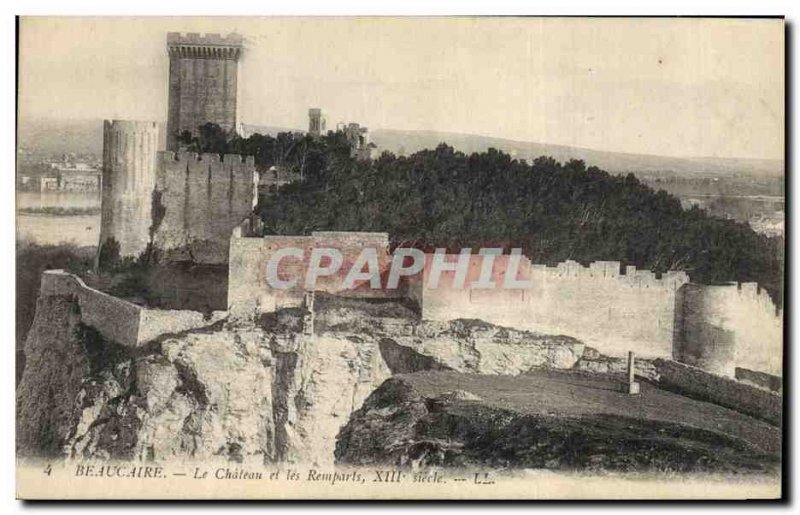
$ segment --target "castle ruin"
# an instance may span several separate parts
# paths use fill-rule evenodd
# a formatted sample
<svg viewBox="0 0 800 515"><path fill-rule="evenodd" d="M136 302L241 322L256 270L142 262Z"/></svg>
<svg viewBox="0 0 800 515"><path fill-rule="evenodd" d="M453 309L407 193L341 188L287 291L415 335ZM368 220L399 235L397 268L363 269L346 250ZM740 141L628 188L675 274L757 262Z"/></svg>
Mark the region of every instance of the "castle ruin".
<svg viewBox="0 0 800 515"><path fill-rule="evenodd" d="M178 151L178 137L186 131L193 133L200 126L207 123L217 124L225 131L234 131L237 127L238 108L237 104L238 72L238 63L243 54L243 38L235 33L224 37L217 34L202 35L193 33L183 35L179 33L167 33L167 48L170 60L167 136L167 150Z"/></svg>
<svg viewBox="0 0 800 515"><path fill-rule="evenodd" d="M122 120L106 121L104 128L103 178L101 235L98 249L98 266L102 266L101 256L110 252L113 256L137 258L149 249L160 252L160 258L170 262L183 261L206 264L227 264L228 240L232 229L253 210L257 199L258 179L253 156L198 154L179 150L178 138L185 131L194 132L204 123L215 123L229 132L237 127L237 96L238 62L243 52L243 38L235 33L228 36L168 33L167 48L170 59L167 131L167 150L159 148L158 122L138 122Z"/></svg>
<svg viewBox="0 0 800 515"><path fill-rule="evenodd" d="M778 375L782 372L782 315L756 284L700 285L691 283L684 272L668 272L662 275L613 262L599 261L586 266L569 260L554 267L534 264L523 256L519 270L533 285L528 289L479 289L454 287L448 274L435 289L428 284L430 253L423 271L399 289L344 288L340 276L327 277L312 292L304 288L302 280L292 289L277 291L265 281L265 265L276 251L289 247L303 249L303 255L288 272L301 273L311 251L320 247L337 248L350 263L366 248L375 249L382 275L393 258L386 233L320 232L295 236L262 235L259 218L253 214L259 191L290 179L281 177L277 168L259 178L253 157L172 151L177 141L168 139L168 150L159 149L157 123L114 120L104 125L103 193L100 250L115 241L120 256L137 257L150 248L158 250L166 261L224 265L228 277L219 304L231 317L254 317L288 308L314 309L309 300L318 291L339 296L412 300L419 308L419 322L475 318L499 325L545 333L573 336L609 355L621 356L632 350L644 357L675 359L731 378L738 367ZM172 137L210 121L230 130L236 126L235 87L238 61L242 52L241 36L228 37L169 34L167 47L170 54L170 103L167 127ZM341 127L356 159L369 159L375 146L370 142L368 129L354 122ZM319 137L326 127L321 109L309 109L309 135ZM132 312L132 326L154 320L152 313ZM496 270L508 265L509 256L497 256ZM478 274L479 262L470 262L470 274ZM141 336L129 336L130 341L141 341Z"/></svg>
<svg viewBox="0 0 800 515"><path fill-rule="evenodd" d="M103 251L104 246L111 245L112 240L118 245L117 254L122 257L136 257L145 250L150 240L151 203L150 198L156 182L156 154L159 143L159 128L156 122L114 120L104 122L103 137L102 195L100 236L98 248Z"/></svg>
<svg viewBox="0 0 800 515"><path fill-rule="evenodd" d="M337 129L343 132L351 148L351 157L361 160L368 160L372 158L373 151L377 148L375 144L370 141L369 128L362 126L358 123L352 122L345 124L343 123L338 125Z"/></svg>

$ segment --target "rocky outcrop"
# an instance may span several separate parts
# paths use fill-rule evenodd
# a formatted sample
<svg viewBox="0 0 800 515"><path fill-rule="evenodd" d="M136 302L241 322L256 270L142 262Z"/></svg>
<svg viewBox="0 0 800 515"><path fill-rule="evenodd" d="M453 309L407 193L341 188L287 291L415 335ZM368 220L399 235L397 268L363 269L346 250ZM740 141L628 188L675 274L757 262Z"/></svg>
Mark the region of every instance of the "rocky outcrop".
<svg viewBox="0 0 800 515"><path fill-rule="evenodd" d="M579 360L574 364L573 369L583 371L601 374L607 374L622 375L627 374L627 358L621 358L606 356L598 352L597 350L587 346L584 350L583 354ZM659 375L651 359L634 358L634 370L636 376L655 382L659 381Z"/></svg>
<svg viewBox="0 0 800 515"><path fill-rule="evenodd" d="M649 412L624 406L639 402L593 382L595 375L583 377L573 372L544 377L538 385L529 384L525 375L499 381L488 376L473 376L449 372L426 372L392 377L371 395L339 434L336 449L337 463L368 466L534 468L565 470L676 471L778 471L780 460L780 430L728 410L703 403L694 406L688 401L653 391L648 394L662 403ZM586 403L567 393L582 382L593 388ZM514 388L516 403L508 401L509 381L523 381ZM533 387L550 390L546 396L523 395ZM499 403L486 398L501 391L507 392ZM683 415L680 410L700 410L700 418ZM449 390L451 385L460 385L473 391Z"/></svg>
<svg viewBox="0 0 800 515"><path fill-rule="evenodd" d="M87 304L69 290L45 291L40 298L36 317L25 345L26 364L17 393L18 405L17 423L19 455L109 459L222 458L237 461L279 462L284 461L325 463L333 461L336 435L363 401L391 375L424 370L516 375L543 368L571 368L583 356L584 344L569 337L544 335L494 326L475 320L457 320L445 323L420 323L394 316L406 309L382 303L374 325L364 315L344 314L340 305L314 333L308 327L309 313L302 309L286 310L254 319L222 318L224 312L180 331L155 331L155 337L134 346L113 339L114 331L100 331L90 323L97 317L80 311ZM162 326L169 326L171 311L152 310ZM453 398L464 400L466 393L453 388Z"/></svg>
<svg viewBox="0 0 800 515"><path fill-rule="evenodd" d="M66 435L78 420L73 410L73 405L83 387L83 381L91 372L94 367L91 358L98 353L88 332L80 323L80 314L77 303L65 297L47 296L38 299L36 313L24 349L26 359L22 378L17 388L17 398L16 435L18 452L22 455L55 455L60 453Z"/></svg>
<svg viewBox="0 0 800 515"><path fill-rule="evenodd" d="M571 337L548 335L502 327L476 320L459 319L448 322L425 322L420 324L413 335L387 335L381 339L381 348L385 353L389 367L398 373L426 370L439 370L446 369L469 373L515 375L539 368L549 368L564 369L573 367L583 354L585 344ZM417 361L423 363L426 359L435 365L407 367L409 359L401 359L397 365L393 355L403 356L418 355Z"/></svg>
<svg viewBox="0 0 800 515"><path fill-rule="evenodd" d="M353 410L389 375L376 343L351 337L309 336L297 333L274 333L256 324L234 324L223 320L212 327L171 335L135 348L120 346L83 324L75 298L54 295L41 297L36 318L24 349L28 360L18 390L17 430L19 455L28 456L135 459L194 458L222 457L234 461L298 461L323 463L332 461L335 435Z"/></svg>

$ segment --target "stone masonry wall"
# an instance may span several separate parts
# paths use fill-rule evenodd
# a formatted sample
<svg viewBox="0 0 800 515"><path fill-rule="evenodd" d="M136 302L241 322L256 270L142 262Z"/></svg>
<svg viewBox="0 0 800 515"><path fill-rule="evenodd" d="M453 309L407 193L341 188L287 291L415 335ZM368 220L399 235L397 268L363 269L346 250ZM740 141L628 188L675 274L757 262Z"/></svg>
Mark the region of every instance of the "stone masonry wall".
<svg viewBox="0 0 800 515"><path fill-rule="evenodd" d="M689 280L685 273L668 273L659 279L651 272L637 270L629 265L622 275L619 262L594 262L588 268L570 260L552 267L531 264L524 256L520 262L518 279L530 280L532 288L515 290L502 288L503 277L509 265L509 256L497 256L493 269L493 279L499 286L493 289L453 288L454 272L445 272L437 288L429 287L430 255L423 276L422 301L424 319L444 321L459 318L477 318L491 323L548 334L561 334L577 338L607 355L624 356L630 349L644 357L671 357L675 317L675 300L678 287ZM482 261L480 256L472 256L466 285L478 279ZM455 260L457 256L451 255L446 260Z"/></svg>
<svg viewBox="0 0 800 515"><path fill-rule="evenodd" d="M40 297L55 296L70 296L76 299L80 308L81 321L97 330L103 337L113 342L124 346L135 347L164 335L177 334L187 330L212 325L226 316L226 312L214 312L209 318L199 312L180 310L159 310L146 308L91 288L76 276L60 270L49 270L44 272L41 280Z"/></svg>
<svg viewBox="0 0 800 515"><path fill-rule="evenodd" d="M272 312L280 308L302 306L306 291L305 284L307 263L314 248L335 248L343 254L343 263L340 273L334 276L320 277L314 290L340 294L347 294L342 285L345 275L363 248L377 248L378 265L381 272L387 270L390 260L388 249L388 235L384 233L328 232L315 232L310 236L275 236L253 237L243 236L241 231L235 231L230 241L230 253L228 291L228 305L231 312L239 314ZM266 266L274 253L282 248L297 248L303 250L304 256L302 260L290 257L281 260L278 277L283 280L297 279L296 285L290 289L277 289L270 286L266 279ZM384 291L358 288L358 296L385 295Z"/></svg>
<svg viewBox="0 0 800 515"><path fill-rule="evenodd" d="M123 257L136 257L145 250L149 241L149 231L151 220L151 195L156 181L156 157L159 141L159 130L157 122L106 120L104 124L103 137L103 162L102 175L101 224L99 248L107 241L113 239L119 244L119 254Z"/></svg>
<svg viewBox="0 0 800 515"><path fill-rule="evenodd" d="M708 285L686 284L679 291L679 316L682 322L675 340L675 359L729 377L735 377L735 368L740 367L781 377L783 365L783 317L765 291L759 289L756 283L733 284L723 285Z"/></svg>
<svg viewBox="0 0 800 515"><path fill-rule="evenodd" d="M243 51L243 40L240 35L233 34L223 37L217 34L208 34L204 36L193 33L182 35L178 33L168 33L167 38L167 48L170 59L167 150L178 151L176 137L185 131L196 134L200 125L213 122L229 132L237 127L238 61Z"/></svg>
<svg viewBox="0 0 800 515"><path fill-rule="evenodd" d="M157 248L164 252L168 261L190 261L207 264L223 264L228 262L229 241L232 230L252 213L257 195L257 177L253 156L243 158L239 155L200 154L187 152L159 152L155 195L158 212L153 214L154 242Z"/></svg>
<svg viewBox="0 0 800 515"><path fill-rule="evenodd" d="M656 359L654 363L659 379L659 385L678 391L682 394L715 403L767 421L776 425L781 425L782 417L782 397L777 394L702 370L698 368L671 360Z"/></svg>

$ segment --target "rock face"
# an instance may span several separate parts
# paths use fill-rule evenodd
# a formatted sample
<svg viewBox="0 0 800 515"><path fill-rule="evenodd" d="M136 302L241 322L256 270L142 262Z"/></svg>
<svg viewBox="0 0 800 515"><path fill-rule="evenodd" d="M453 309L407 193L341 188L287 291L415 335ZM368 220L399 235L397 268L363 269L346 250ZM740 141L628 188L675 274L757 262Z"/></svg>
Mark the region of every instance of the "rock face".
<svg viewBox="0 0 800 515"><path fill-rule="evenodd" d="M587 346L582 356L574 365L573 369L602 374L615 374L622 375L627 373L627 358L619 358L606 356L601 354L596 350ZM634 367L635 373L638 377L642 377L654 382L659 381L659 375L652 361L648 359L636 358L634 362Z"/></svg>
<svg viewBox="0 0 800 515"><path fill-rule="evenodd" d="M423 370L438 370L445 369L471 373L505 375L515 375L539 368L549 368L564 369L573 367L581 357L585 347L583 343L571 337L547 335L501 327L476 320L455 320L447 323L426 322L418 327L414 334L384 337L379 342L392 372L401 373ZM419 362L415 367L408 355L416 354ZM395 354L401 359L393 360L389 354Z"/></svg>
<svg viewBox="0 0 800 515"><path fill-rule="evenodd" d="M332 463L337 433L370 394L393 374L423 370L451 370L484 374L521 374L537 368L571 368L583 353L584 344L571 338L517 331L466 319L447 323L397 324L390 320L375 327L349 326L346 319L313 335L303 327L305 314L289 311L251 321L223 319L210 326L163 336L138 347L119 346L90 327L74 297L57 293L39 298L36 317L25 345L26 365L17 393L18 452L23 456L62 456L105 459L223 458L235 461ZM464 400L465 393L453 391L454 398Z"/></svg>
<svg viewBox="0 0 800 515"><path fill-rule="evenodd" d="M335 435L351 413L389 374L376 343L345 337L274 333L255 324L239 325L223 321L211 328L186 332L133 349L111 343L83 324L75 302L66 297L52 296L40 298L37 316L25 346L27 363L18 391L18 452L25 456L59 456L145 460L178 457L206 458L216 456L236 461L298 461L323 463L332 461Z"/></svg>
<svg viewBox="0 0 800 515"><path fill-rule="evenodd" d="M510 406L487 401L471 392L451 391L438 392L432 385L446 388L455 383L490 394L508 390L508 379L496 390L490 378L447 372L423 372L392 377L373 393L340 432L336 448L337 463L366 466L536 468L567 470L676 471L777 471L780 461L780 430L736 413L704 403L697 406L701 413L712 410L705 419L670 420L669 416L626 412L629 408L609 409L592 399L582 404L570 395L565 398L554 388L546 397L557 402L546 407L539 403ZM654 391L651 395L664 404L652 410L692 409L689 401ZM562 381L571 388L580 381L570 372ZM616 393L596 390L591 395L613 397ZM721 429L730 422L732 430ZM514 389L517 396L524 390Z"/></svg>

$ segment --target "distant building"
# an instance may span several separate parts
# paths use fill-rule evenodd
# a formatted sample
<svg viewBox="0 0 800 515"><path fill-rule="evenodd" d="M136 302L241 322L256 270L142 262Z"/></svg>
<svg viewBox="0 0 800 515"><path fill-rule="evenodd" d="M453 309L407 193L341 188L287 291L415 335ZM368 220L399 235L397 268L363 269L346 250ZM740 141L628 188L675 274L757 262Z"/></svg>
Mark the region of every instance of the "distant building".
<svg viewBox="0 0 800 515"><path fill-rule="evenodd" d="M58 191L58 177L40 177L39 182L40 180L40 185L39 190L43 192L47 191L51 191L53 192Z"/></svg>
<svg viewBox="0 0 800 515"><path fill-rule="evenodd" d="M313 137L318 137L326 132L326 119L320 108L309 108L309 134Z"/></svg>
<svg viewBox="0 0 800 515"><path fill-rule="evenodd" d="M69 192L100 192L102 181L102 171L90 166L84 162L67 165L56 166L58 190Z"/></svg>
<svg viewBox="0 0 800 515"><path fill-rule="evenodd" d="M340 128L344 133L351 147L351 156L361 160L367 160L372 158L372 155L377 146L370 142L368 127L363 127L356 123L349 123L347 124L340 124Z"/></svg>

